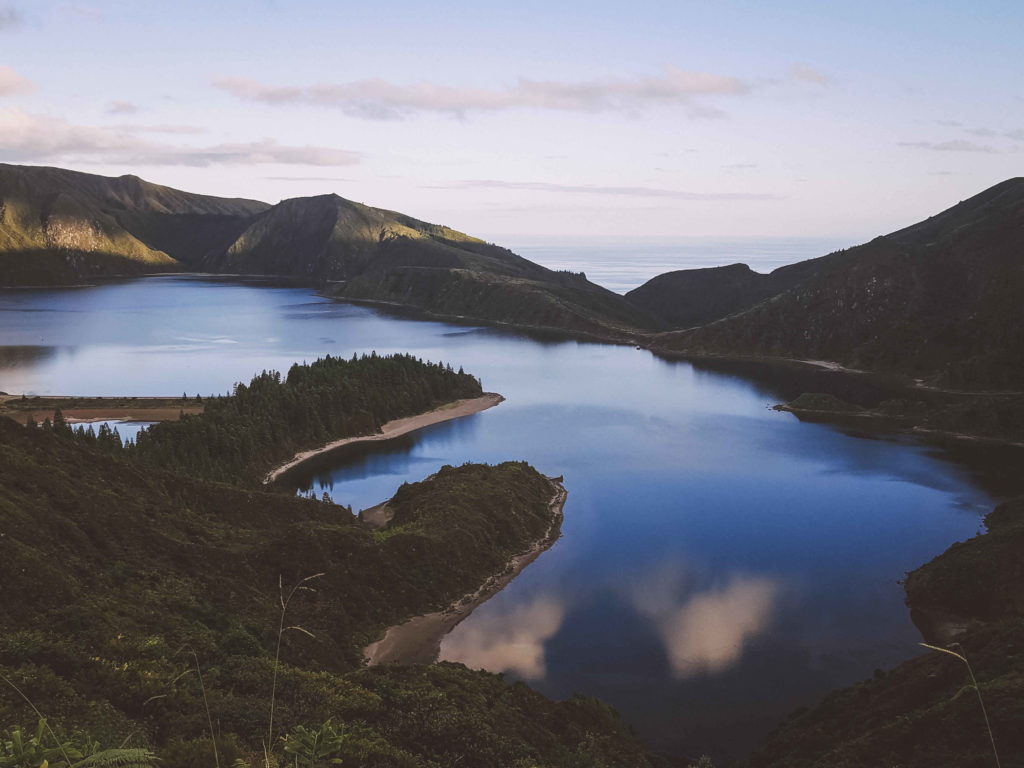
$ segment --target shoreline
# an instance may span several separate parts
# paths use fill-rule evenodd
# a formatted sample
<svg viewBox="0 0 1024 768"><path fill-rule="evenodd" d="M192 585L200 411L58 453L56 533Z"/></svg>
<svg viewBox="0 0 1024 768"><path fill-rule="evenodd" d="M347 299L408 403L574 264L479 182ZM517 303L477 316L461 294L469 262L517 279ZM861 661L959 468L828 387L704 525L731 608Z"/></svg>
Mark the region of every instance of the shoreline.
<svg viewBox="0 0 1024 768"><path fill-rule="evenodd" d="M90 423L100 421L132 421L153 422L177 420L182 414L193 415L204 412L204 404L192 398L149 396L108 396L102 397L55 395L0 395L0 414L24 425L30 416L39 421L52 417L56 410L60 409L68 423Z"/></svg>
<svg viewBox="0 0 1024 768"><path fill-rule="evenodd" d="M1015 448L1024 448L1024 441L1017 436L1006 436L990 435L928 427L917 424L911 418L880 413L869 409L857 411L844 411L793 407L785 402L771 406L772 410L792 414L802 421L839 426L847 426L898 435L914 437L933 445L941 446L949 441Z"/></svg>
<svg viewBox="0 0 1024 768"><path fill-rule="evenodd" d="M554 517L545 535L533 543L527 550L512 557L502 572L491 577L475 591L463 596L443 610L415 617L400 624L389 627L382 638L366 646L363 651L364 660L368 666L383 664L405 664L434 663L438 658L442 639L482 604L501 591L524 569L552 546L559 538L567 492L559 478L548 478L555 493L548 505Z"/></svg>
<svg viewBox="0 0 1024 768"><path fill-rule="evenodd" d="M338 439L317 448L298 453L286 462L277 466L265 475L262 481L263 486L274 482L284 474L310 459L346 445L393 439L426 427L477 413L495 406L506 400L502 395L495 393L485 393L480 397L456 400L429 411L416 415L393 420L382 425L380 432L374 434L354 436Z"/></svg>

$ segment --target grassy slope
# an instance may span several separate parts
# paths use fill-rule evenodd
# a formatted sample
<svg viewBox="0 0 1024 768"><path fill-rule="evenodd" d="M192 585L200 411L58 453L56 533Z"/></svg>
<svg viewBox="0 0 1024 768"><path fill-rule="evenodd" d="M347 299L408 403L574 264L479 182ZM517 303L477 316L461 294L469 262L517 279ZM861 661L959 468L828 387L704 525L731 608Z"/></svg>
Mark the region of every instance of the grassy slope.
<svg viewBox="0 0 1024 768"><path fill-rule="evenodd" d="M453 665L414 673L384 670L344 675L358 666L360 647L388 626L412 615L439 608L477 586L549 527L551 484L525 464L447 468L431 481L402 487L392 501L396 518L384 532L369 531L336 505L204 483L100 455L63 437L0 420L0 578L4 586L0 670L20 684L55 722L88 728L109 743L134 730L184 764L181 740L203 739L205 717L195 675L175 680L190 664L190 650L197 652L212 710L226 739L254 749L266 724L279 576L286 586L319 571L315 593L298 593L287 619L313 632L315 639L294 631L284 637L277 721L282 728L334 718L360 731L365 764L414 764L406 753L436 760L442 750L545 756L557 747L573 752L588 731L600 731L609 748L633 755L624 765L645 765L645 758L618 720L591 702L552 704L529 692ZM8 689L0 691L0 722L29 722L31 716ZM441 734L471 726L478 730L458 741ZM419 731L397 725L408 720L420 722ZM419 697L432 688L434 702Z"/></svg>
<svg viewBox="0 0 1024 768"><path fill-rule="evenodd" d="M989 739L975 691L962 689L969 681L965 666L953 657L927 650L919 657L853 687L831 693L816 709L797 711L773 733L764 749L750 762L754 766L851 768L872 765L908 768L968 768L994 765ZM1004 768L1024 765L1024 594L1024 499L1000 506L985 519L989 531L954 547L908 575L906 582L908 602L915 611L940 612L968 621L967 631L957 638L979 681Z"/></svg>
<svg viewBox="0 0 1024 768"><path fill-rule="evenodd" d="M333 282L331 293L341 298L396 303L436 315L551 328L606 337L626 338L638 328L653 327L653 320L615 294L576 275L549 270L503 249L446 227L430 224L394 212L370 207L332 195L286 200L254 219L252 224L224 254L205 260L205 267L213 271L286 275Z"/></svg>
<svg viewBox="0 0 1024 768"><path fill-rule="evenodd" d="M186 248L202 250L216 246L243 219L267 207L255 201L230 199L191 194L149 183L133 176L111 178L54 168L0 164L0 274L4 285L68 283L90 278L180 269L177 259Z"/></svg>
<svg viewBox="0 0 1024 768"><path fill-rule="evenodd" d="M664 334L654 340L655 348L691 354L747 354L833 360L853 367L928 378L947 386L984 389L1024 388L1024 310L1019 297L1024 294L1024 251L1020 245L1024 225L1024 179L1011 179L916 225L829 257L798 285L738 313L696 329Z"/></svg>

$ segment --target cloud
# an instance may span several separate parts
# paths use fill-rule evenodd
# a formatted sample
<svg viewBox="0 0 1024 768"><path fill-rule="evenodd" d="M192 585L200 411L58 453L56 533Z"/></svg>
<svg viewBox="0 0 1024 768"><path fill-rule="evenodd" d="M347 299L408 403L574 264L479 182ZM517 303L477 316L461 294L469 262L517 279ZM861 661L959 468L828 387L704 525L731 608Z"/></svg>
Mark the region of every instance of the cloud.
<svg viewBox="0 0 1024 768"><path fill-rule="evenodd" d="M71 158L85 162L132 165L176 165L189 166L287 164L321 166L343 166L359 163L362 157L358 153L328 147L282 145L268 139L259 142L225 143L209 146L190 146L153 143L129 132L112 129L75 125L60 119L36 115L14 108L0 109L0 161L49 161Z"/></svg>
<svg viewBox="0 0 1024 768"><path fill-rule="evenodd" d="M319 182L323 181L338 182L355 182L355 180L350 178L323 176L264 176L263 178L268 180L283 181Z"/></svg>
<svg viewBox="0 0 1024 768"><path fill-rule="evenodd" d="M182 135L193 135L207 133L207 129L197 126L169 124L120 124L122 125L112 126L111 130L121 131L128 133L139 133L143 134L148 133Z"/></svg>
<svg viewBox="0 0 1024 768"><path fill-rule="evenodd" d="M4 5L0 7L0 31L11 29L21 26L24 21L24 16L20 9L16 7L8 5Z"/></svg>
<svg viewBox="0 0 1024 768"><path fill-rule="evenodd" d="M1005 137L1018 141L1024 141L1024 129L1016 129L1007 132Z"/></svg>
<svg viewBox="0 0 1024 768"><path fill-rule="evenodd" d="M107 114L136 114L140 109L134 102L119 100L108 102L105 109Z"/></svg>
<svg viewBox="0 0 1024 768"><path fill-rule="evenodd" d="M995 153L999 151L988 145L983 145L964 140L952 140L937 143L920 141L918 142L899 142L898 145L904 147L926 149L935 151L958 152Z"/></svg>
<svg viewBox="0 0 1024 768"><path fill-rule="evenodd" d="M425 82L402 86L379 78L333 84L327 83L308 86L276 86L245 78L217 78L212 85L241 99L273 105L304 104L336 108L351 116L379 120L403 119L419 113L436 113L457 117L472 113L527 108L565 112L630 112L657 105L683 106L692 117L721 116L720 110L692 102L702 97L743 95L751 90L750 84L733 77L668 68L658 75L570 82L521 78L514 85L496 89L446 86Z"/></svg>
<svg viewBox="0 0 1024 768"><path fill-rule="evenodd" d="M758 193L715 193L689 192L652 187L583 185L570 185L541 182L516 182L496 180L468 180L448 185L423 185L428 189L500 189L541 192L569 193L654 198L665 198L698 201L735 200L763 200L778 199L775 195Z"/></svg>
<svg viewBox="0 0 1024 768"><path fill-rule="evenodd" d="M758 163L748 162L740 162L738 163L727 164L720 166L724 169L740 170L753 169L758 167Z"/></svg>
<svg viewBox="0 0 1024 768"><path fill-rule="evenodd" d="M100 21L106 18L102 10L95 7L78 4L63 4L57 8L58 14L63 18L74 21Z"/></svg>
<svg viewBox="0 0 1024 768"><path fill-rule="evenodd" d="M34 87L31 81L22 76L6 65L0 65L0 98L21 93L26 93L32 91Z"/></svg>
<svg viewBox="0 0 1024 768"><path fill-rule="evenodd" d="M831 77L808 64L803 62L798 62L791 65L789 72L792 77L799 81L824 87L828 87L832 85L833 81Z"/></svg>
<svg viewBox="0 0 1024 768"><path fill-rule="evenodd" d="M476 614L472 622L465 623L442 641L439 660L456 661L475 669L484 669L494 672L512 672L529 680L542 680L546 675L545 642L559 631L564 620L565 608L561 601L551 596L540 596L527 603L515 606L502 613Z"/></svg>
<svg viewBox="0 0 1024 768"><path fill-rule="evenodd" d="M777 581L768 578L743 576L735 577L728 584L679 598L679 575L667 570L637 588L634 594L634 603L639 611L651 619L664 645L672 673L679 678L722 671L739 662L746 644L769 626L781 588Z"/></svg>

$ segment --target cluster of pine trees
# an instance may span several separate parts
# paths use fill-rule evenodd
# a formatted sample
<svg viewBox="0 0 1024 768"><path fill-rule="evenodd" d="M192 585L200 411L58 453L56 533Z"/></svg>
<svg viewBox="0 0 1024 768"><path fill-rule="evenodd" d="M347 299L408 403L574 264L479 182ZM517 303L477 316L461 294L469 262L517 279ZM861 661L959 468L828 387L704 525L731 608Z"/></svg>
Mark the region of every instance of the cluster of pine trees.
<svg viewBox="0 0 1024 768"><path fill-rule="evenodd" d="M264 371L247 384L237 383L231 395L206 399L203 414L183 415L180 420L160 422L141 432L135 442L126 442L120 450L127 456L149 465L215 481L255 483L269 468L297 452L338 438L374 433L386 422L426 411L442 403L483 394L480 382L474 376L440 363L425 362L408 354L381 356L373 353L348 360L329 356L309 364L293 365L284 379L278 371ZM115 451L121 440L111 432L101 436L78 430L78 438Z"/></svg>

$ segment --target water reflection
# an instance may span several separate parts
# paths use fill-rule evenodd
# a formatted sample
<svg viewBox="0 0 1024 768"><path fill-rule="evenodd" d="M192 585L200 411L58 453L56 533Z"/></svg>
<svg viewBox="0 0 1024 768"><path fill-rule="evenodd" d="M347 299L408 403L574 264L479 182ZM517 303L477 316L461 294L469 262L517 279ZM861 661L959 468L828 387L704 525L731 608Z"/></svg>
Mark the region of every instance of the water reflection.
<svg viewBox="0 0 1024 768"><path fill-rule="evenodd" d="M632 595L634 604L640 613L653 622L663 642L672 672L679 679L702 673L715 673L723 671L738 662L748 641L767 629L774 615L775 604L780 592L779 580L764 577L734 576L726 584L692 592L686 589L686 580L676 567L669 567L636 588Z"/></svg>
<svg viewBox="0 0 1024 768"><path fill-rule="evenodd" d="M504 611L488 612L464 631L447 637L442 643L440 659L457 661L475 669L484 669L496 672L511 672L522 678L534 681L543 679L547 675L545 643L562 628L566 613L564 601L549 594L541 594L526 602L515 605Z"/></svg>

